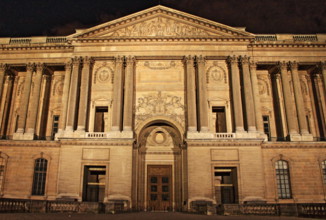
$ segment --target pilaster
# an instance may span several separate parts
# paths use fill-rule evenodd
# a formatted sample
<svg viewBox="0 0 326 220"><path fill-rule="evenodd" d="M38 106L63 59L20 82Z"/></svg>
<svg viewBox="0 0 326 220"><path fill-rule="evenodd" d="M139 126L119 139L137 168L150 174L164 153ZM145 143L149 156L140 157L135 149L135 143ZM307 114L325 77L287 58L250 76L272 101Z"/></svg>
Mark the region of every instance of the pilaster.
<svg viewBox="0 0 326 220"><path fill-rule="evenodd" d="M232 96L233 108L235 123L235 130L237 133L240 132L244 132L243 114L242 107L241 93L240 86L240 78L239 73L238 60L236 56L233 56L228 58L228 62L229 62L231 69L231 78L232 82L231 86L232 92Z"/></svg>
<svg viewBox="0 0 326 220"><path fill-rule="evenodd" d="M208 110L207 91L207 81L205 71L205 58L201 56L200 56L195 60L197 61L198 81L198 95L199 113L200 121L199 119L200 127L200 132L208 132Z"/></svg>
<svg viewBox="0 0 326 220"><path fill-rule="evenodd" d="M80 62L81 62L80 58L76 57L72 60L73 67L70 85L69 98L68 105L68 109L67 122L66 131L71 132L73 131L75 119L76 109L76 102L78 85L78 81Z"/></svg>
<svg viewBox="0 0 326 220"><path fill-rule="evenodd" d="M197 127L196 106L196 84L195 79L196 79L195 75L194 58L190 56L189 56L185 58L184 62L186 66L186 70L187 90L187 111L188 127L188 131L191 132L195 132L197 131Z"/></svg>
<svg viewBox="0 0 326 220"><path fill-rule="evenodd" d="M72 63L71 61L70 61L65 64L65 75L63 92L62 97L61 112L60 116L59 123L58 135L60 135L65 128L66 127L66 123L68 106L68 100L71 77Z"/></svg>
<svg viewBox="0 0 326 220"><path fill-rule="evenodd" d="M243 73L244 89L246 113L248 129L248 132L256 132L255 113L253 96L252 87L250 76L249 67L249 58L246 56L242 57L241 56L240 60L242 67Z"/></svg>
<svg viewBox="0 0 326 220"><path fill-rule="evenodd" d="M5 64L0 63L0 97L1 99L3 86L4 82L4 79L7 69L8 66Z"/></svg>
<svg viewBox="0 0 326 220"><path fill-rule="evenodd" d="M323 79L323 83L325 95L326 93L326 61L322 62L321 63L321 68Z"/></svg>
<svg viewBox="0 0 326 220"><path fill-rule="evenodd" d="M86 124L87 113L88 105L87 107L88 102L89 86L89 82L91 66L93 62L92 58L85 57L83 60L83 66L81 80L80 92L78 114L78 125L77 129L78 131L85 132Z"/></svg>
<svg viewBox="0 0 326 220"><path fill-rule="evenodd" d="M264 134L263 123L262 119L261 106L259 91L258 86L257 75L256 71L257 67L256 63L253 61L251 61L249 65L250 70L251 82L253 93L253 99L255 111L255 115L256 125L257 129L260 134Z"/></svg>
<svg viewBox="0 0 326 220"><path fill-rule="evenodd" d="M132 106L133 108L134 86L134 70L135 58L130 56L126 58L126 63L125 82L124 101L124 106L123 125L123 131L132 131L132 127L133 111Z"/></svg>
<svg viewBox="0 0 326 220"><path fill-rule="evenodd" d="M120 131L121 129L122 123L121 125L122 119L122 95L123 89L122 91L123 85L123 76L122 78L123 71L123 67L124 61L122 57L117 57L115 60L115 65L114 80L113 103L112 122L112 131Z"/></svg>

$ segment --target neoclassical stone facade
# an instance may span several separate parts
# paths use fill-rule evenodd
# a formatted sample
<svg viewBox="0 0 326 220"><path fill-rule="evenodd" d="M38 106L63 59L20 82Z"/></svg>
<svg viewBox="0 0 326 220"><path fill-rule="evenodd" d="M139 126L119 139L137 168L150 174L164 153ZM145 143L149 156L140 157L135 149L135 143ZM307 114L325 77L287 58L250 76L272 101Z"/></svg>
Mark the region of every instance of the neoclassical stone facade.
<svg viewBox="0 0 326 220"><path fill-rule="evenodd" d="M171 210L192 210L203 205L240 204L251 202L282 203L326 203L326 34L306 35L277 34L273 35L259 35L250 33L241 28L230 27L225 25L162 6L157 6L134 14L62 37L0 38L0 136L0 197L5 198L48 200L105 202L112 205L112 209Z"/></svg>

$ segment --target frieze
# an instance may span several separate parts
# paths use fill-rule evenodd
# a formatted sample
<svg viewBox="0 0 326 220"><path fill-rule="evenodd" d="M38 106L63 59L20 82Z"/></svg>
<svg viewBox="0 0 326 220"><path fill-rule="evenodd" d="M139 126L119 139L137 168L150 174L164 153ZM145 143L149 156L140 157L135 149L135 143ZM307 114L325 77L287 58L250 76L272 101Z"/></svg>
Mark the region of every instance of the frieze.
<svg viewBox="0 0 326 220"><path fill-rule="evenodd" d="M184 107L182 98L180 97L166 94L162 94L159 90L157 93L151 93L139 98L138 97L136 108L136 124L149 118L156 116L166 116L179 123L184 126L185 122L184 121L184 111L185 107Z"/></svg>
<svg viewBox="0 0 326 220"><path fill-rule="evenodd" d="M144 64L144 66L150 69L155 70L164 70L176 67L176 62L174 61L167 62L155 61L146 61Z"/></svg>

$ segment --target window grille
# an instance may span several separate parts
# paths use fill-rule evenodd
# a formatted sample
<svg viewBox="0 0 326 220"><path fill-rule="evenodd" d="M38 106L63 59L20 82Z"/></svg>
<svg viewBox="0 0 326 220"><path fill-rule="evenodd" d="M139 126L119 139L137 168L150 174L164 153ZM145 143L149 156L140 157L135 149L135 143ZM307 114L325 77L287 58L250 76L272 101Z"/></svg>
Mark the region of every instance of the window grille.
<svg viewBox="0 0 326 220"><path fill-rule="evenodd" d="M278 197L281 199L289 199L292 197L291 193L290 178L288 164L287 162L283 160L280 160L275 163L276 168L276 174L278 193Z"/></svg>
<svg viewBox="0 0 326 220"><path fill-rule="evenodd" d="M59 115L54 115L53 118L52 131L52 135L51 136L53 140L55 136L55 135L58 131L59 125Z"/></svg>
<svg viewBox="0 0 326 220"><path fill-rule="evenodd" d="M47 172L47 160L43 158L39 158L35 160L34 173L33 184L32 191L32 195L44 195L45 193L46 174Z"/></svg>

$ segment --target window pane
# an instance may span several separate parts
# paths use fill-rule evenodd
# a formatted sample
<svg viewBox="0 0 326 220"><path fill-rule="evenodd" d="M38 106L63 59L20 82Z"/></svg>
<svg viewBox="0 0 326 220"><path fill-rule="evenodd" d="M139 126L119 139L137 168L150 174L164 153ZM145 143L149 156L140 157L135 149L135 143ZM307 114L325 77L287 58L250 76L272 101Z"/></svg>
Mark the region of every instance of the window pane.
<svg viewBox="0 0 326 220"><path fill-rule="evenodd" d="M286 161L280 160L275 163L276 172L276 176L278 192L278 197L281 199L286 199L291 198L290 175L289 177L289 173L288 164Z"/></svg>
<svg viewBox="0 0 326 220"><path fill-rule="evenodd" d="M34 174L33 181L32 194L35 195L44 195L45 193L46 172L47 170L47 160L43 158L40 158L35 160Z"/></svg>

